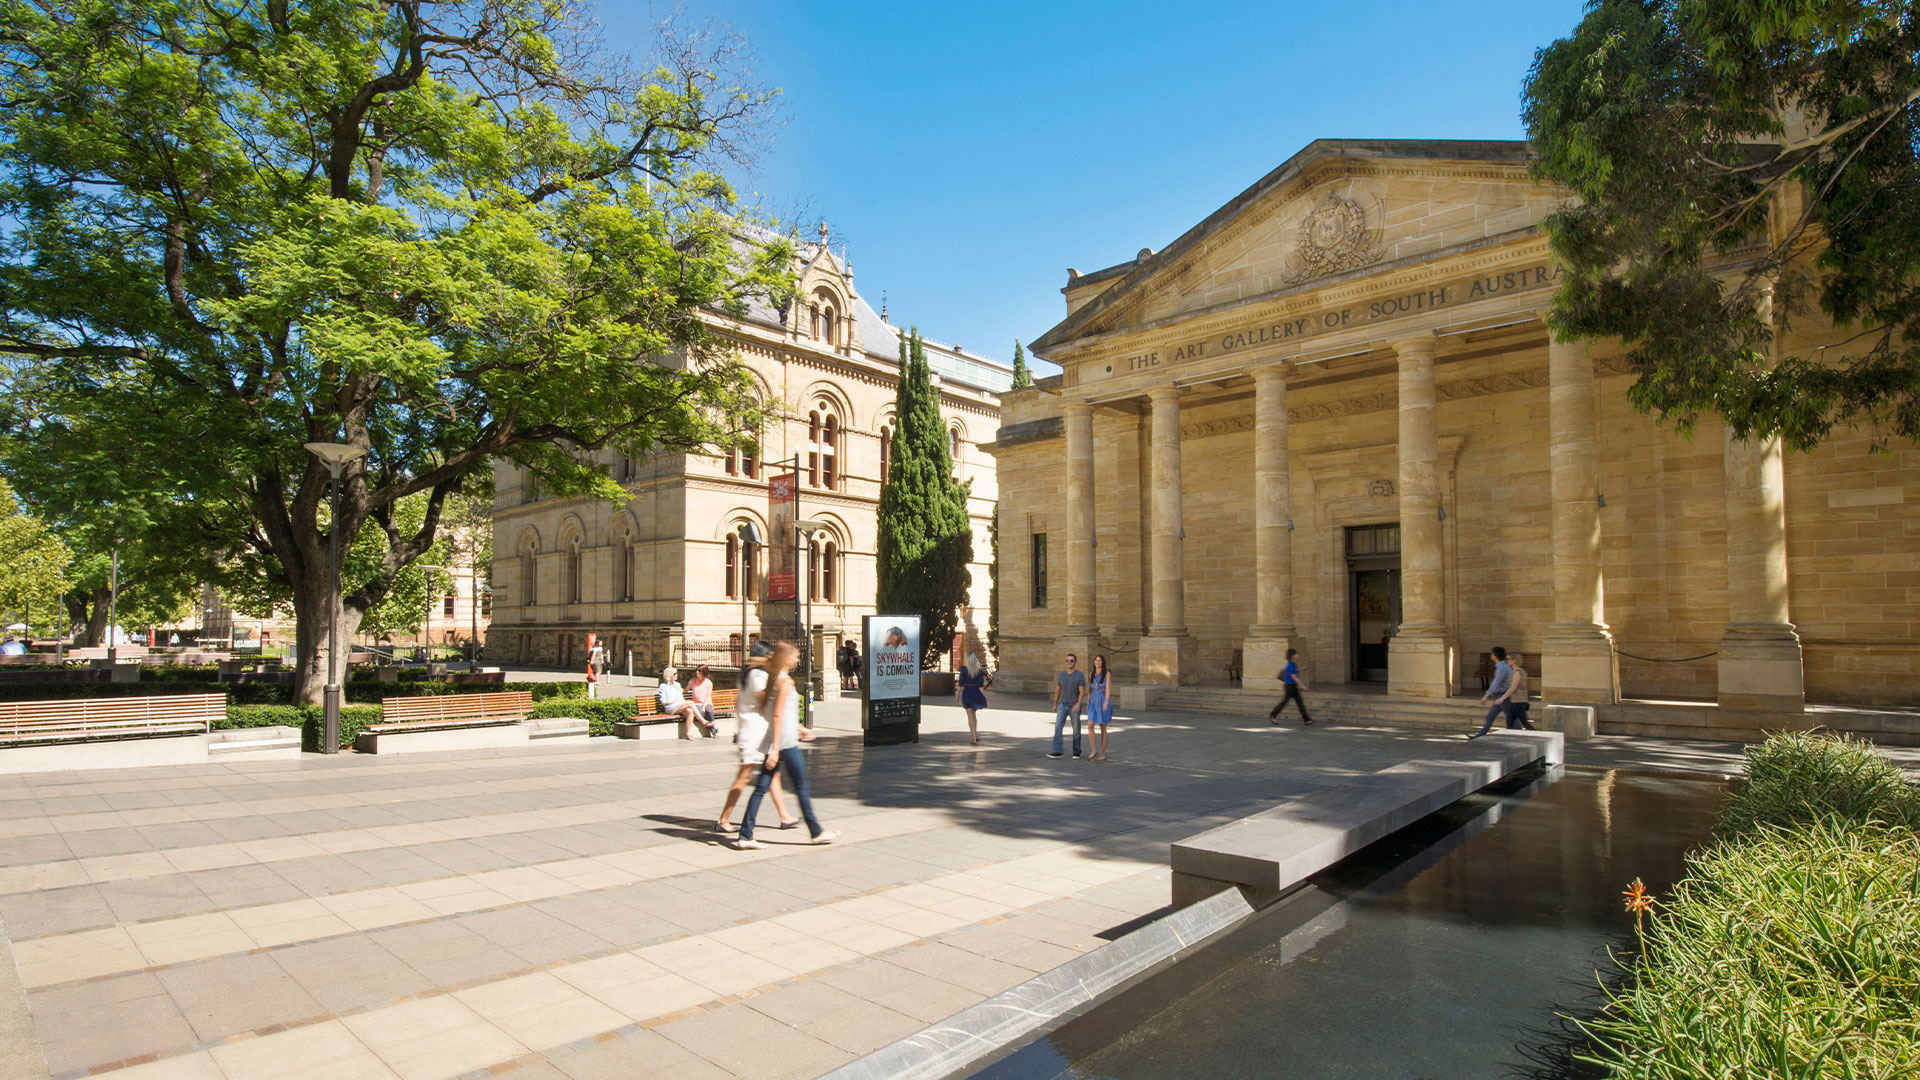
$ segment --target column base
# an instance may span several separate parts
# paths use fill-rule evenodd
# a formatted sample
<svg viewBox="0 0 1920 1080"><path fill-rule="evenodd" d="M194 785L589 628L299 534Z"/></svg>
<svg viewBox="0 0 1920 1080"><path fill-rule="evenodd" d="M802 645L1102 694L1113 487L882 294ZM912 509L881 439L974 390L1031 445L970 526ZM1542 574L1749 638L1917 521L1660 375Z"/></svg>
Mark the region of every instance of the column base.
<svg viewBox="0 0 1920 1080"><path fill-rule="evenodd" d="M1243 688L1280 691L1283 685L1278 675L1285 666L1287 649L1293 648L1294 635L1289 629L1275 633L1262 633L1242 639L1242 684Z"/></svg>
<svg viewBox="0 0 1920 1080"><path fill-rule="evenodd" d="M1615 704L1620 699L1617 655L1609 630L1597 624L1556 624L1550 628L1543 646L1540 693L1550 702L1569 704Z"/></svg>
<svg viewBox="0 0 1920 1080"><path fill-rule="evenodd" d="M1403 628L1389 642L1389 693L1395 695L1440 698L1450 697L1453 690L1453 644L1443 629L1425 630Z"/></svg>
<svg viewBox="0 0 1920 1080"><path fill-rule="evenodd" d="M1197 642L1184 632L1151 634L1141 639L1139 652L1140 658L1139 683L1146 685L1174 686L1197 683L1200 679L1197 657Z"/></svg>
<svg viewBox="0 0 1920 1080"><path fill-rule="evenodd" d="M1805 705L1803 656L1800 640L1792 624L1730 624L1720 644L1717 699L1721 707L1780 712L1801 712Z"/></svg>

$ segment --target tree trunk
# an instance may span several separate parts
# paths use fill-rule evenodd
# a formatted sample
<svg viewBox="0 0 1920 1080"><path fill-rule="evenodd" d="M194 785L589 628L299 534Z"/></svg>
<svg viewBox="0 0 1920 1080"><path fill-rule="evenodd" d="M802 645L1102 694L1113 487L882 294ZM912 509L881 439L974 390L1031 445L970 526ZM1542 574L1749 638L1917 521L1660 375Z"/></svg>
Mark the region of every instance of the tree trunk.
<svg viewBox="0 0 1920 1080"><path fill-rule="evenodd" d="M106 644L107 626L111 613L111 590L107 585L102 585L87 591L74 590L61 597L68 616L74 647L87 647Z"/></svg>
<svg viewBox="0 0 1920 1080"><path fill-rule="evenodd" d="M318 705L324 704L324 688L329 681L328 660L328 611L333 602L330 567L325 573L305 575L295 586L294 603L297 641L295 703ZM334 608L339 646L332 677L344 688L347 674L346 659L352 651L351 640L364 616L364 611L342 604Z"/></svg>

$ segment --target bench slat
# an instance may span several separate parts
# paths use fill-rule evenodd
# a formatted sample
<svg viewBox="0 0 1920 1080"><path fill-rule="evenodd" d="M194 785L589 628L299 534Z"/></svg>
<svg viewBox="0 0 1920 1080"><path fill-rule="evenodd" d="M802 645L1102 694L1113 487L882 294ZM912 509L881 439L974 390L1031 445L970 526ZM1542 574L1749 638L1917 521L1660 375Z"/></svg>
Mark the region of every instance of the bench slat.
<svg viewBox="0 0 1920 1080"><path fill-rule="evenodd" d="M56 739L112 738L133 735L210 731L212 721L226 716L226 696L222 694L16 702L0 702L0 742L10 743Z"/></svg>

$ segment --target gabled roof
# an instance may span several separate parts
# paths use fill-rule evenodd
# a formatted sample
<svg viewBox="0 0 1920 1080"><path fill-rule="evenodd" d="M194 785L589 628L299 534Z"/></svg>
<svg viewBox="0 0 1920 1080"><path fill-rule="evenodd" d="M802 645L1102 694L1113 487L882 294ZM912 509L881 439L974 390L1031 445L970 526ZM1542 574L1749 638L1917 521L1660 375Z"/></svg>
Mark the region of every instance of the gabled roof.
<svg viewBox="0 0 1920 1080"><path fill-rule="evenodd" d="M1069 288L1117 275L1120 279L1028 345L1028 352L1039 355L1079 336L1082 330L1121 300L1167 269L1174 266L1213 234L1228 226L1271 193L1321 163L1333 159L1467 161L1523 167L1532 160L1529 145L1525 140L1370 140L1324 139L1312 142L1158 252L1144 252L1139 258L1072 279Z"/></svg>

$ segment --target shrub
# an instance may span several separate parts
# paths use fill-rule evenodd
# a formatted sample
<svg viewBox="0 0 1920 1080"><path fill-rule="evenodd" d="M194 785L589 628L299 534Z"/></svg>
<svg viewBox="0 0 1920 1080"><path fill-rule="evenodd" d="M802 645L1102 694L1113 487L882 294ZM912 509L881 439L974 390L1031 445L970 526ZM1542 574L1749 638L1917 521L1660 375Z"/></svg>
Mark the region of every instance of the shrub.
<svg viewBox="0 0 1920 1080"><path fill-rule="evenodd" d="M630 699L589 700L584 698L550 700L536 704L529 714L529 718L566 717L583 718L589 720L589 734L594 736L613 735L615 722L629 719L635 715L635 703Z"/></svg>
<svg viewBox="0 0 1920 1080"><path fill-rule="evenodd" d="M281 725L297 728L304 728L310 714L320 710L311 706L265 704L237 704L229 702L225 721L216 721L213 726L216 730Z"/></svg>
<svg viewBox="0 0 1920 1080"><path fill-rule="evenodd" d="M340 748L351 748L358 733L367 726L381 722L381 710L379 706L359 705L343 705L340 711L339 722ZM323 740L324 708L316 706L301 706L307 711L302 730L302 750L309 752L318 752Z"/></svg>
<svg viewBox="0 0 1920 1080"><path fill-rule="evenodd" d="M1583 1025L1592 1039L1592 1060L1615 1077L1642 1080L1695 1080L1702 1077L1892 1078L1920 1076L1920 838L1911 829L1828 818L1793 828L1766 825L1689 858L1689 875L1643 928L1641 956L1631 966L1632 979L1598 1020Z"/></svg>
<svg viewBox="0 0 1920 1080"><path fill-rule="evenodd" d="M1901 770L1879 754L1872 744L1850 737L1797 732L1776 735L1747 750L1743 781L1736 786L1717 823L1722 835L1741 836L1767 825L1790 826L1832 819L1847 823L1879 822L1920 829L1920 790L1907 780Z"/></svg>

